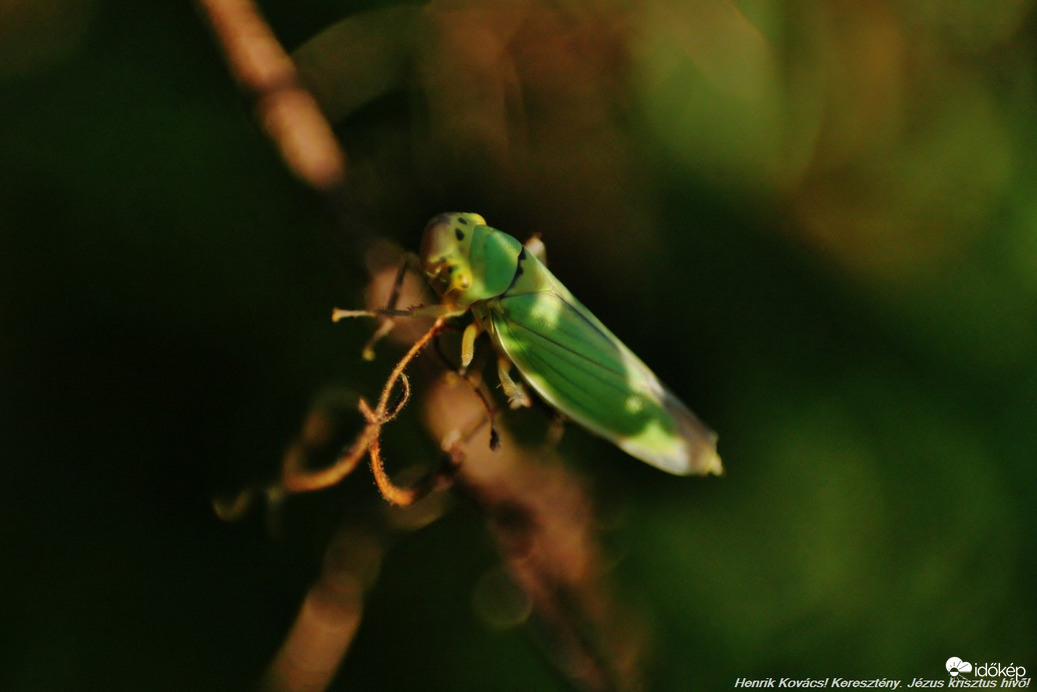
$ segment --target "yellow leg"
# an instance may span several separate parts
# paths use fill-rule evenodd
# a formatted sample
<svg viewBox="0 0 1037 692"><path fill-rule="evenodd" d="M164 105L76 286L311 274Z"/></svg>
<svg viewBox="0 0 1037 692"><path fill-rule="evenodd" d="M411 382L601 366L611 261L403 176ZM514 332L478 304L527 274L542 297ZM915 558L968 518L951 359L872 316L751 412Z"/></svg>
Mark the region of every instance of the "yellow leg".
<svg viewBox="0 0 1037 692"><path fill-rule="evenodd" d="M474 353L475 341L482 329L477 322L473 322L465 328L462 336L460 374L464 376L474 357Z"/></svg>
<svg viewBox="0 0 1037 692"><path fill-rule="evenodd" d="M501 385L509 401L509 406L514 409L531 406L531 401L523 385L512 379L510 375L512 364L506 357L501 356L498 360L498 372Z"/></svg>

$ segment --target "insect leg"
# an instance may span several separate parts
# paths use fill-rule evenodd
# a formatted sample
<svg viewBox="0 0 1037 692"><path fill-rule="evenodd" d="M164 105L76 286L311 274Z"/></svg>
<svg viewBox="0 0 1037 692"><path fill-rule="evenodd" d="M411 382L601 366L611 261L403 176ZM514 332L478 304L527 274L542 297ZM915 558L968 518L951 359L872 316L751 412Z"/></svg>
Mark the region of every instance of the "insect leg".
<svg viewBox="0 0 1037 692"><path fill-rule="evenodd" d="M464 376L474 357L475 340L482 331L482 328L479 323L474 321L465 328L462 336L461 349L461 363L459 373Z"/></svg>
<svg viewBox="0 0 1037 692"><path fill-rule="evenodd" d="M398 301L407 270L409 269L420 276L421 274L420 258L412 252L406 252L400 262L389 299L386 305L386 309L395 309L396 305Z"/></svg>
<svg viewBox="0 0 1037 692"><path fill-rule="evenodd" d="M396 323L390 318L386 318L379 326L362 348L362 358L366 361L373 361L375 357L374 347L380 341L387 336L393 329Z"/></svg>
<svg viewBox="0 0 1037 692"><path fill-rule="evenodd" d="M559 412L555 412L547 430L546 443L549 447L556 447L560 442L564 432L567 419L564 415Z"/></svg>
<svg viewBox="0 0 1037 692"><path fill-rule="evenodd" d="M392 286L389 298L385 306L385 310L395 310L406 275L408 269L415 270L420 260L412 253L406 253L400 261ZM387 317L380 325L365 344L362 350L362 356L364 360L371 361L375 359L374 346L391 332L395 326L395 322L391 317Z"/></svg>
<svg viewBox="0 0 1037 692"><path fill-rule="evenodd" d="M384 317L437 318L441 317L446 318L463 315L467 310L454 308L445 305L437 304L438 305L418 306L406 309L385 309L363 310L353 310L333 308L332 320L336 322L346 318L361 317Z"/></svg>
<svg viewBox="0 0 1037 692"><path fill-rule="evenodd" d="M525 245L526 250L530 252L535 258L545 265L547 264L547 257L546 246L542 240L539 233L532 235L526 242Z"/></svg>
<svg viewBox="0 0 1037 692"><path fill-rule="evenodd" d="M498 357L498 373L501 385L505 393L508 398L510 407L514 409L531 406L531 401L527 392L522 384L515 381L510 375L512 364L510 360L503 356Z"/></svg>
<svg viewBox="0 0 1037 692"><path fill-rule="evenodd" d="M466 369L474 357L474 340L481 331L479 327L474 332L470 331L474 324L467 327L462 338L462 357L464 361L465 341L469 341L467 363L454 372L469 385L482 404L486 415L472 426L470 430L462 434L459 430L452 433L452 437L444 438L443 449L449 452L452 444L462 441L467 442L484 425L488 423L490 427L490 450L496 450L500 444L500 437L496 424L497 410L493 403L493 397L483 378L478 370L470 372ZM448 369L453 370L454 366L451 361L442 350L438 337L435 342L436 352Z"/></svg>
<svg viewBox="0 0 1037 692"><path fill-rule="evenodd" d="M496 424L497 411L493 403L493 398L484 380L477 371L463 376L484 407L486 416L474 424L469 430L459 437L460 441L468 442L487 422L490 427L490 440L489 445L491 450L497 450L500 445L500 436Z"/></svg>
<svg viewBox="0 0 1037 692"><path fill-rule="evenodd" d="M444 318L462 315L467 310L448 307L442 304L430 305L421 305L400 310L396 306L399 299L403 283L408 269L416 272L420 271L418 263L421 261L416 256L409 252L402 260L396 273L388 301L385 308L369 310L359 310L333 309L332 320L336 322L346 318L361 317L373 317L386 318L365 345L363 351L363 357L367 360L372 360L374 356L373 348L375 344L389 334L395 325L393 317L426 318Z"/></svg>

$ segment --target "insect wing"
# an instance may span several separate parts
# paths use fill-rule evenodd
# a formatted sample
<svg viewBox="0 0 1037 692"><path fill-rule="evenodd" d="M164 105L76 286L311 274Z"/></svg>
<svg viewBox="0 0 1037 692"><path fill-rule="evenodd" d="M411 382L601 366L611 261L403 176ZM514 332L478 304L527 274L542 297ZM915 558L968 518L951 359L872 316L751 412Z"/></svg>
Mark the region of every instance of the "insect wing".
<svg viewBox="0 0 1037 692"><path fill-rule="evenodd" d="M532 258L525 260L526 274L513 288L491 302L489 313L493 338L531 386L548 403L579 424L608 439L633 456L670 473L682 475L694 473L722 473L722 466L715 450L715 436L682 402L660 383L655 374L576 299L542 264Z"/></svg>

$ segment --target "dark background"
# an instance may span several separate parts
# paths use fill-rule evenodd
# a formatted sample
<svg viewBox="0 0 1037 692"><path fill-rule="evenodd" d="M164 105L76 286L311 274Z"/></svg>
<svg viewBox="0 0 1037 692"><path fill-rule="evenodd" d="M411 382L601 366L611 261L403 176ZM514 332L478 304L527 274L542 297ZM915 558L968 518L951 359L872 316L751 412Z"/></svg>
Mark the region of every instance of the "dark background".
<svg viewBox="0 0 1037 692"><path fill-rule="evenodd" d="M348 152L356 197L382 233L415 250L426 218L446 209L472 210L520 238L542 232L556 274L719 432L727 476L705 480L668 477L571 426L559 450L586 476L598 500L617 593L651 625L650 687L729 688L737 676L943 677L946 658L1037 667L1034 539L1037 441L1037 27L1032 2L749 2L725 5L660 0L631 8L600 2L571 7L456 3L454 14L422 15L405 35L372 22L351 44L390 58L315 70L348 105L329 108ZM232 525L214 516L212 497L272 478L314 395L333 384L375 396L391 359L368 365L358 357L370 324L331 324L330 308L360 305L366 278L342 253L344 233L317 196L290 175L252 117L204 23L189 4L52 0L0 6L0 689L250 689L281 641L310 582L339 512L380 512L366 469L346 479L347 489L290 500L280 536L270 536L260 512ZM343 689L549 689L560 684L526 630L490 628L472 605L473 588L498 560L478 514L463 504L432 525L400 538L383 563L357 640L339 677ZM262 8L290 50L347 15L376 10L373 3L269 1ZM435 451L411 429L416 455Z"/></svg>

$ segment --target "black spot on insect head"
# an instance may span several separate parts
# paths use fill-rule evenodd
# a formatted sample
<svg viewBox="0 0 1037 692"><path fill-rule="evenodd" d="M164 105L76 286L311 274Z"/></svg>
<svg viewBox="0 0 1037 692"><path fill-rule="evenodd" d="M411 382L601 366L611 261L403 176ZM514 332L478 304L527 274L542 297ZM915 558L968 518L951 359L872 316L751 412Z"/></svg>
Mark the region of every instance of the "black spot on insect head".
<svg viewBox="0 0 1037 692"><path fill-rule="evenodd" d="M463 217L458 217L458 222L464 225L468 225L468 221L467 219Z"/></svg>
<svg viewBox="0 0 1037 692"><path fill-rule="evenodd" d="M458 228L455 228L455 236L458 241L460 241L464 239L465 235L462 229Z"/></svg>

